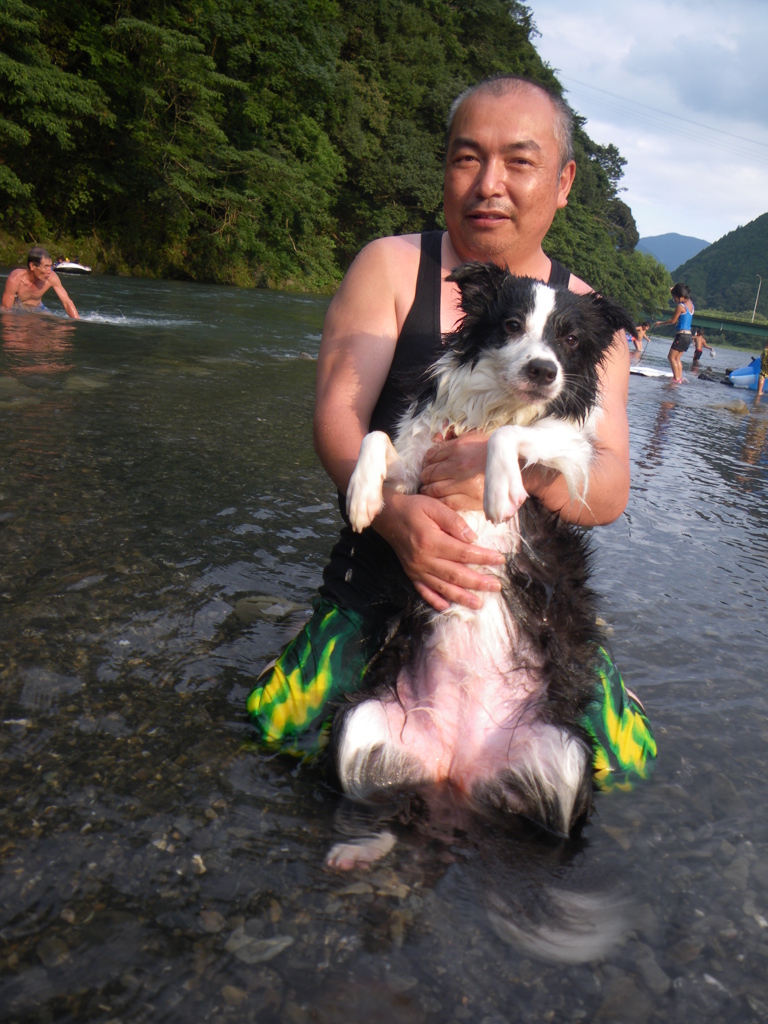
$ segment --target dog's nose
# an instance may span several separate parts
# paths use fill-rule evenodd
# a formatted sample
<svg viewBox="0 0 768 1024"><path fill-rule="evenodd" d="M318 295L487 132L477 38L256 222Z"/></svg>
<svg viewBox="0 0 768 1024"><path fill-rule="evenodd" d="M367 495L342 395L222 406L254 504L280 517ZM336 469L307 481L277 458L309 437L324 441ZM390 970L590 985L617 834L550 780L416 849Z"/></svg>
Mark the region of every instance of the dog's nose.
<svg viewBox="0 0 768 1024"><path fill-rule="evenodd" d="M540 358L538 359L532 359L528 364L526 370L527 375L532 382L545 385L550 384L554 381L557 375L558 368L556 362L546 359Z"/></svg>

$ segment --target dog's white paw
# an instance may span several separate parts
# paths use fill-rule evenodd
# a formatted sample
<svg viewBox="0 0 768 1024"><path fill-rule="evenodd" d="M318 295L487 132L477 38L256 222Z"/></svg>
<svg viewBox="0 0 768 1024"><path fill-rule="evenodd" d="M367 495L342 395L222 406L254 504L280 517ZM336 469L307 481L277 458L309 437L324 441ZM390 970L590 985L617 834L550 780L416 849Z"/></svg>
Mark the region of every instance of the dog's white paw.
<svg viewBox="0 0 768 1024"><path fill-rule="evenodd" d="M367 868L390 852L395 844L395 836L391 833L386 831L378 835L367 837L345 843L340 843L333 846L326 857L326 866L335 870L351 870L355 868Z"/></svg>
<svg viewBox="0 0 768 1024"><path fill-rule="evenodd" d="M385 476L381 475L376 481L361 479L356 470L350 481L347 492L347 512L352 528L355 532L360 533L371 524L383 507L383 492L382 487Z"/></svg>
<svg viewBox="0 0 768 1024"><path fill-rule="evenodd" d="M488 443L484 497L484 512L487 519L496 524L509 520L515 515L528 496L523 482L519 464L519 453L517 427L502 427L491 436Z"/></svg>
<svg viewBox="0 0 768 1024"><path fill-rule="evenodd" d="M490 485L487 477L486 480L484 498L484 512L487 519L494 524L499 524L513 518L529 495L522 483L522 479L518 473L518 480L511 479L502 479L498 474Z"/></svg>
<svg viewBox="0 0 768 1024"><path fill-rule="evenodd" d="M346 503L348 516L353 530L359 533L370 525L383 507L383 483L387 476L388 462L388 454L392 444L384 432L372 432L364 437L357 463L349 482Z"/></svg>

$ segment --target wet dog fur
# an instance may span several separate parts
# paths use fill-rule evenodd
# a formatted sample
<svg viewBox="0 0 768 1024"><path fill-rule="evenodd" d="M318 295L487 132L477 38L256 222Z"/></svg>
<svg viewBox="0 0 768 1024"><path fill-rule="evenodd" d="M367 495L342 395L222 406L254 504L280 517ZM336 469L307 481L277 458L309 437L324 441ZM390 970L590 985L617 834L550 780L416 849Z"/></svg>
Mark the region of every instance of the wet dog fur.
<svg viewBox="0 0 768 1024"><path fill-rule="evenodd" d="M596 601L589 584L591 558L583 531L562 521L525 492L519 466L539 463L562 472L573 497L586 494L596 424L601 414L598 370L618 329L634 329L628 313L610 300L596 294L580 295L512 275L491 264L463 264L450 278L459 284L463 317L457 329L444 338L444 351L398 426L393 442L381 431L366 435L346 496L352 529L365 529L381 509L383 480L410 494L417 492L423 458L437 432L479 430L489 434L484 511L462 513L482 543L505 552L501 594L488 594L478 612L454 605L444 614L434 611L413 592L402 614L390 623L384 642L366 671L364 687L336 710L330 752L343 790L354 799L372 804L389 802L396 793L417 794L426 801L493 815L521 815L561 837L571 835L586 819L592 807L592 742L580 721L594 695L596 650L604 639L596 623ZM442 726L446 693L451 717L460 719L450 739L443 738L427 757L403 739ZM332 866L345 867L374 860L389 849L387 842L368 852L363 843L329 855ZM462 763L462 748L479 714L488 744ZM473 690L498 673L498 683L473 704ZM458 652L469 649L478 660L463 676ZM423 684L424 678L449 674L449 683Z"/></svg>

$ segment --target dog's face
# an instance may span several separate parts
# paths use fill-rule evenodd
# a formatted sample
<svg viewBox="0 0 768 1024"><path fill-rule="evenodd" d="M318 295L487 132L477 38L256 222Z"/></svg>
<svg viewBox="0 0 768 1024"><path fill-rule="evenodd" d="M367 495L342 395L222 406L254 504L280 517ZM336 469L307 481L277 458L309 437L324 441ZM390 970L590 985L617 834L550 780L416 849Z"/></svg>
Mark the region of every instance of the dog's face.
<svg viewBox="0 0 768 1024"><path fill-rule="evenodd" d="M553 288L532 279L516 277L493 264L468 263L461 266L447 279L459 283L464 316L457 330L445 338L446 349L451 353L454 366L502 387L512 401L532 407L537 417L551 414L583 422L598 398L598 368L619 329L634 330L634 323L627 312L610 300L595 294L577 295L563 288Z"/></svg>

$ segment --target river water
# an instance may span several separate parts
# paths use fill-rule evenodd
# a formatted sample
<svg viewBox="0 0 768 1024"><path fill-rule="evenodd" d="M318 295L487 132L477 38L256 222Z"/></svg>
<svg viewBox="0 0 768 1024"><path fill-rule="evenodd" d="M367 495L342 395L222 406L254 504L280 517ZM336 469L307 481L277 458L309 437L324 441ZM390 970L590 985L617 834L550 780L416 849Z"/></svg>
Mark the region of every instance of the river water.
<svg viewBox="0 0 768 1024"><path fill-rule="evenodd" d="M28 314L7 314L0 319L1 629L0 1005L8 1022L413 1022L604 1021L637 1022L762 1021L768 1019L768 600L768 400L692 378L683 387L633 375L630 384L633 486L626 514L595 534L596 576L617 662L655 724L660 754L654 777L631 792L602 793L580 844L563 850L524 834L466 833L446 842L413 822L378 869L339 876L323 867L345 817L340 798L314 771L257 750L243 708L254 675L302 623L338 527L333 492L310 447L315 362L326 300L278 293L95 277L66 282L84 321ZM568 907L569 928L544 942L552 907ZM666 344L656 339L642 364L663 367ZM745 364L746 357L718 351L716 366ZM608 952L594 953L593 937L608 932Z"/></svg>

